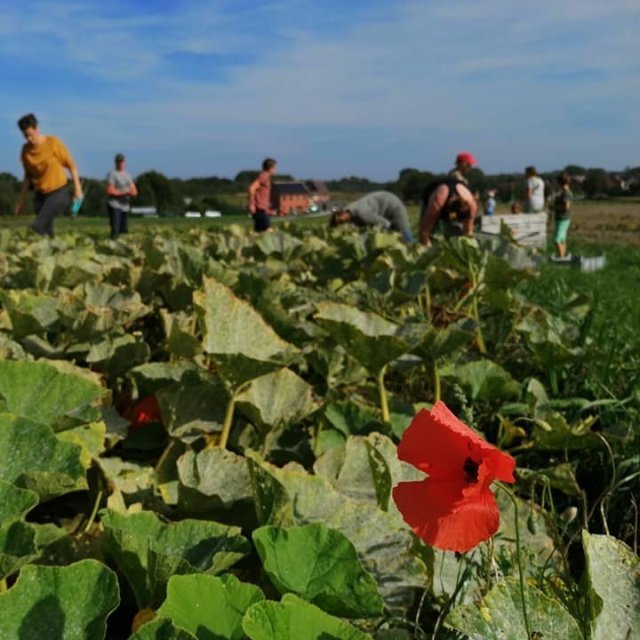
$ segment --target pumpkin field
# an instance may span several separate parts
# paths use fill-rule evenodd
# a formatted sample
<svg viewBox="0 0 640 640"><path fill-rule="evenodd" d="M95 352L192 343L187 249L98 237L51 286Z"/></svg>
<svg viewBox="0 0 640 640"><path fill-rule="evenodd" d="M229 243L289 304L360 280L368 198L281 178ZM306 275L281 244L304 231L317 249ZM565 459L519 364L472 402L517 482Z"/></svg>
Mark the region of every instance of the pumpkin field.
<svg viewBox="0 0 640 640"><path fill-rule="evenodd" d="M630 640L640 638L640 339L637 334L640 263L635 250L611 247L605 271L587 274L549 263L544 253L514 244L506 235L487 240L456 238L426 250L389 233L293 224L257 236L244 224L143 224L113 242L102 231L61 226L56 239L38 239L25 228L0 229L0 632L1 640L361 640L556 640Z"/></svg>

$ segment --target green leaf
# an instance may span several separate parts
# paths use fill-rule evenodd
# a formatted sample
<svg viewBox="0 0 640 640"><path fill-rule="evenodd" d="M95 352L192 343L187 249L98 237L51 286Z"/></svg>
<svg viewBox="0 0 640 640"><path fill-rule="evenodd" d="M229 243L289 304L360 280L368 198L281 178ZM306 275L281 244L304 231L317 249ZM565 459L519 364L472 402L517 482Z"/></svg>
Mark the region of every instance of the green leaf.
<svg viewBox="0 0 640 640"><path fill-rule="evenodd" d="M44 500L66 493L87 488L84 466L81 461L82 449L77 445L59 441L49 427L26 419L6 414L0 414L0 479L34 491Z"/></svg>
<svg viewBox="0 0 640 640"><path fill-rule="evenodd" d="M106 395L107 391L100 385L90 379L67 373L60 372L57 367L43 362L2 361L0 365L0 410L54 427L66 425L68 421L74 419L78 422L91 421L96 417L91 411L87 412Z"/></svg>
<svg viewBox="0 0 640 640"><path fill-rule="evenodd" d="M184 628L201 640L243 640L242 619L249 606L264 599L264 595L258 587L240 581L232 575L217 577L205 575L191 575L189 576L174 576L169 580L166 599L158 611L159 615L171 618L177 626Z"/></svg>
<svg viewBox="0 0 640 640"><path fill-rule="evenodd" d="M0 595L0 637L7 640L38 640L58 638L68 640L102 640L105 636L107 615L115 609L119 601L119 593L116 575L104 565L94 560L84 560L66 567L52 567L28 565L24 566L15 585L7 592Z"/></svg>
<svg viewBox="0 0 640 640"><path fill-rule="evenodd" d="M236 397L236 404L239 410L247 416L252 422L264 428L276 428L297 423L317 409L318 403L313 394L313 388L289 369L285 368L255 379Z"/></svg>
<svg viewBox="0 0 640 640"><path fill-rule="evenodd" d="M240 533L240 529L211 522L195 520L184 520L174 523L164 524L153 512L142 512L129 515L124 515L111 511L105 511L101 519L107 532L107 549L119 568L129 581L135 594L139 609L156 606L164 599L166 583L172 575L203 572L214 575L225 570L250 552L250 544Z"/></svg>
<svg viewBox="0 0 640 640"><path fill-rule="evenodd" d="M383 601L377 591L375 580L364 569L351 542L339 531L327 528L324 524L318 523L300 527L282 528L269 526L256 529L252 535L264 568L272 582L281 594L292 592L315 604L328 613L343 617L363 618L381 615L383 608Z"/></svg>
<svg viewBox="0 0 640 640"><path fill-rule="evenodd" d="M221 375L233 389L237 389L244 383L280 368L289 363L298 350L280 338L255 310L251 305L235 296L231 290L222 284L212 279L205 278L202 290L194 291L193 300L203 334L203 347L206 353L211 354L219 369Z"/></svg>
<svg viewBox="0 0 640 640"><path fill-rule="evenodd" d="M338 344L342 346L372 374L378 374L384 366L411 350L417 339L406 330L374 313L365 312L348 305L330 302L323 302L317 305L318 310L315 317L319 324L331 334Z"/></svg>
<svg viewBox="0 0 640 640"><path fill-rule="evenodd" d="M47 331L55 329L59 319L56 300L52 297L39 294L35 294L28 291L8 290L0 290L0 301L7 310L11 323L11 332L13 337L17 339L33 334L42 335Z"/></svg>
<svg viewBox="0 0 640 640"><path fill-rule="evenodd" d="M446 619L447 625L465 634L472 640L523 640L527 637L520 586L516 579L507 579L500 582L478 603L460 606L453 610ZM584 640L577 622L561 604L533 587L525 586L525 600L530 634L529 638L555 638L565 640Z"/></svg>
<svg viewBox="0 0 640 640"><path fill-rule="evenodd" d="M245 615L242 626L247 636L252 640L365 640L372 637L360 631L349 624L325 613L315 606L304 601L291 594L287 594L283 597L281 602L265 601L252 605Z"/></svg>
<svg viewBox="0 0 640 640"><path fill-rule="evenodd" d="M17 487L10 483L0 480L0 526L22 519L38 502L38 496L35 492Z"/></svg>
<svg viewBox="0 0 640 640"><path fill-rule="evenodd" d="M640 558L636 555L623 543L610 536L602 535L592 535L583 529L582 540L587 563L586 572L589 587L589 594L592 605L592 640L632 639L640 637Z"/></svg>
<svg viewBox="0 0 640 640"><path fill-rule="evenodd" d="M224 522L232 521L245 525L247 516L254 523L253 494L249 471L245 458L225 449L206 449L198 453L189 450L178 460L179 488L179 507L181 512L196 517L214 518Z"/></svg>
<svg viewBox="0 0 640 640"><path fill-rule="evenodd" d="M224 420L226 407L228 403L228 394L220 380L215 378L211 380L188 384L182 383L174 384L159 391L157 397L163 419L163 423L170 435L189 443L206 434L221 432Z"/></svg>
<svg viewBox="0 0 640 640"><path fill-rule="evenodd" d="M260 523L278 526L288 526L321 523L344 534L354 545L365 569L373 575L387 606L401 610L408 606L413 600L415 589L423 587L426 580L426 569L420 555L420 544L397 515L381 511L375 503L360 501L343 495L334 489L328 481L300 470L279 469L261 460L257 454L249 452L248 457L258 517Z"/></svg>
<svg viewBox="0 0 640 640"><path fill-rule="evenodd" d="M20 521L17 521L12 523L0 526L0 580L14 573L23 565L32 560L36 557L37 553L35 541L35 532L32 526Z"/></svg>
<svg viewBox="0 0 640 640"><path fill-rule="evenodd" d="M147 361L150 356L150 349L140 336L126 335L109 336L97 343L92 344L86 357L86 361L94 365L101 371L114 375L122 375L134 367Z"/></svg>
<svg viewBox="0 0 640 640"><path fill-rule="evenodd" d="M477 401L497 402L517 397L520 391L520 385L507 371L497 364L489 360L479 360L460 365L450 365L441 369L441 376L448 381L457 383L463 388L469 399Z"/></svg>
<svg viewBox="0 0 640 640"><path fill-rule="evenodd" d="M142 626L135 634L131 636L129 640L196 640L195 636L182 628L176 627L170 619L166 618L156 618L156 619Z"/></svg>

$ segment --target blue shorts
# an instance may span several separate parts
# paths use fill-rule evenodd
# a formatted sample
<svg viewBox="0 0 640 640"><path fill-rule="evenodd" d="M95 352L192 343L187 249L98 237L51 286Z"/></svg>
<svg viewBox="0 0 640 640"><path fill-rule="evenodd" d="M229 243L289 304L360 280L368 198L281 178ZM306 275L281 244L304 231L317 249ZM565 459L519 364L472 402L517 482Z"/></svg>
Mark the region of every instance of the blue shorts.
<svg viewBox="0 0 640 640"><path fill-rule="evenodd" d="M555 224L555 228L554 232L553 241L556 244L562 244L566 243L567 239L567 234L571 223L570 219L566 218L566 219L557 220Z"/></svg>
<svg viewBox="0 0 640 640"><path fill-rule="evenodd" d="M254 229L255 231L260 232L268 230L271 226L270 218L267 212L263 210L257 209L253 215Z"/></svg>

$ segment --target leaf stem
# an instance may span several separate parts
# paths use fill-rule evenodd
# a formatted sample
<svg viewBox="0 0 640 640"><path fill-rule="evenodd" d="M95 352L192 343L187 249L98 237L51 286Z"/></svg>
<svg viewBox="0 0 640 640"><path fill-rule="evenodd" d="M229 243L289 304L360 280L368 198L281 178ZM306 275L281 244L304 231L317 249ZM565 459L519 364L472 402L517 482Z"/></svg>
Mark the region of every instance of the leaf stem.
<svg viewBox="0 0 640 640"><path fill-rule="evenodd" d="M387 394L384 382L384 377L386 370L386 365L382 367L382 368L378 374L377 379L377 385L379 394L382 419L383 423L387 424L390 423L390 415L389 411Z"/></svg>
<svg viewBox="0 0 640 640"><path fill-rule="evenodd" d="M503 490L511 500L514 507L514 511L516 547L516 554L518 565L522 609L525 628L527 638L530 639L532 636L529 623L527 608L525 594L525 587L521 553L520 538L520 532L518 516L518 508L517 501L512 492L503 485L497 482L497 486Z"/></svg>
<svg viewBox="0 0 640 640"><path fill-rule="evenodd" d="M236 397L234 393L231 393L226 409L222 431L218 443L218 447L223 449L226 448L232 425L235 406Z"/></svg>
<svg viewBox="0 0 640 640"><path fill-rule="evenodd" d="M97 494L95 502L91 513L88 521L82 533L88 533L95 519L103 494L102 490L99 490Z"/></svg>

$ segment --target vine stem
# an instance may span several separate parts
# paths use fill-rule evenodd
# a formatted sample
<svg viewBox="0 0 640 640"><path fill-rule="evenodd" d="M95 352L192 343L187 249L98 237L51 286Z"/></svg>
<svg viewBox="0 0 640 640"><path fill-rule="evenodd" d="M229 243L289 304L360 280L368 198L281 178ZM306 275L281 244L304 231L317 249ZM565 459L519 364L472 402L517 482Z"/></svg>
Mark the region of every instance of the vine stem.
<svg viewBox="0 0 640 640"><path fill-rule="evenodd" d="M518 508L517 501L512 492L503 485L497 482L498 487L503 490L510 499L514 507L515 532L516 544L516 554L518 565L522 610L526 634L528 639L532 638L529 621L525 595L524 575L522 563L520 541L520 530L518 516Z"/></svg>
<svg viewBox="0 0 640 640"><path fill-rule="evenodd" d="M386 389L384 383L384 377L386 369L386 364L380 371L377 376L377 384L380 401L380 403L382 418L383 423L388 424L390 421L390 416L387 395Z"/></svg>

